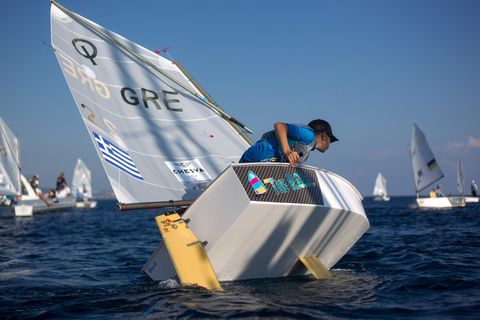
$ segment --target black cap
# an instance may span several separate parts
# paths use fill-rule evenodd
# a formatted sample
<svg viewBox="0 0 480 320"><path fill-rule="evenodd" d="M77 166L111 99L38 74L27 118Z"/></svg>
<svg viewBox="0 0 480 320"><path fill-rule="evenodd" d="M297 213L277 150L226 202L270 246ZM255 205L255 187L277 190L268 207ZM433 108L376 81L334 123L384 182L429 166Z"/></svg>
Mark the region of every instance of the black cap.
<svg viewBox="0 0 480 320"><path fill-rule="evenodd" d="M332 143L340 140L334 136L330 125L327 121L321 119L317 119L312 121L307 125L310 127L314 130L316 134L323 132L327 132L326 133L330 138L330 142Z"/></svg>

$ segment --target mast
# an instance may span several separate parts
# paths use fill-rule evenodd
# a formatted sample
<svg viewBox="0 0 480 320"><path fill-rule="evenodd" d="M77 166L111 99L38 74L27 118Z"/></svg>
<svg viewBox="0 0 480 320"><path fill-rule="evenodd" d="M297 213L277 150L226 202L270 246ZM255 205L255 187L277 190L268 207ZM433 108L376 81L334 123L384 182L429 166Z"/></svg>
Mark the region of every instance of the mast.
<svg viewBox="0 0 480 320"><path fill-rule="evenodd" d="M212 104L223 110L216 102L206 90L197 82L183 66L178 60L174 60L173 62L185 76L200 93ZM249 145L253 145L253 141L241 130L240 131L241 126L231 121L227 121L235 130Z"/></svg>

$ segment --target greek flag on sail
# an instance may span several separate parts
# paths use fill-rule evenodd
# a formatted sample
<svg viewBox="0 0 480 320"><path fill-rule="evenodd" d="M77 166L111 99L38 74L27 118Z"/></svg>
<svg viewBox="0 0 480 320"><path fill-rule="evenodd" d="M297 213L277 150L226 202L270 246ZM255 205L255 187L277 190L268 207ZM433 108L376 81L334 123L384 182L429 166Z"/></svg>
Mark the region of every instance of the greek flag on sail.
<svg viewBox="0 0 480 320"><path fill-rule="evenodd" d="M144 180L132 159L127 152L122 150L118 147L105 138L104 138L97 133L92 131L93 134L98 145L104 160L108 163L114 166L128 174L138 179Z"/></svg>

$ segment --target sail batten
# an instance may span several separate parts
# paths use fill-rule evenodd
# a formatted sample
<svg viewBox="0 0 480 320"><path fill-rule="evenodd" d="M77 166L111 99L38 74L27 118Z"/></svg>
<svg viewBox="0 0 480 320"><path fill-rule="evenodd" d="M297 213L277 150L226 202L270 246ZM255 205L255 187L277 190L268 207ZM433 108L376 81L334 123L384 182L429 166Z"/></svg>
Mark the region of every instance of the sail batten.
<svg viewBox="0 0 480 320"><path fill-rule="evenodd" d="M418 193L435 183L444 177L444 175L437 162L431 150L424 134L415 123L412 130L412 137L410 151L414 180L417 194Z"/></svg>
<svg viewBox="0 0 480 320"><path fill-rule="evenodd" d="M174 63L60 6L52 1L51 12L52 44L61 69L92 141L119 202L125 204L190 200L194 199L224 170L232 163L237 162L244 150L249 147L249 143L234 127L236 120L217 107L209 106L202 95Z"/></svg>

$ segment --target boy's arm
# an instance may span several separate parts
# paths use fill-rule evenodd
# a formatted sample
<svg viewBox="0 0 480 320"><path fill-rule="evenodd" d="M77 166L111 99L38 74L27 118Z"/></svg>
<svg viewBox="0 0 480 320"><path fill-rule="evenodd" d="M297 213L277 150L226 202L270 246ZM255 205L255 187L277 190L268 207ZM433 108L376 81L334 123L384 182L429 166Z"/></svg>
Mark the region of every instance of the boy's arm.
<svg viewBox="0 0 480 320"><path fill-rule="evenodd" d="M296 164L299 160L300 158L299 154L295 151L291 150L291 149L288 143L288 128L287 124L279 122L275 123L274 127L277 139L281 148L282 152L284 156L292 166Z"/></svg>

